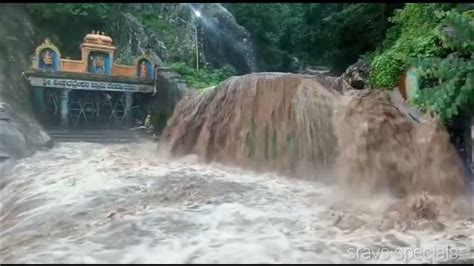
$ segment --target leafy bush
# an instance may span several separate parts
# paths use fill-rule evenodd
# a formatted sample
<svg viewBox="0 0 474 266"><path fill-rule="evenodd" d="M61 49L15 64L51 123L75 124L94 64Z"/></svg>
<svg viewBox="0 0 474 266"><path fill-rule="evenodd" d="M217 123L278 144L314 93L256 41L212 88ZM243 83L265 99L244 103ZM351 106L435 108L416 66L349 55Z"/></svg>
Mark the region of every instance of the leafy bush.
<svg viewBox="0 0 474 266"><path fill-rule="evenodd" d="M380 88L389 88L394 87L403 70L407 67L407 64L410 57L430 57L440 55L442 48L439 44L440 40L436 32L437 25L441 22L442 17L438 12L448 10L454 6L454 4L445 4L433 3L429 4L413 3L409 3L401 10L397 10L394 15L389 21L395 24L391 29L387 31L386 38L383 43L382 52L373 59L371 65L371 69L370 82L372 86Z"/></svg>
<svg viewBox="0 0 474 266"><path fill-rule="evenodd" d="M445 20L437 27L436 32L437 36L442 40L442 47L453 53L445 58L434 57L430 58L418 58L413 60L422 78L424 84L423 89L415 98L413 103L423 110L431 112L439 116L444 120L448 120L457 115L460 111L473 114L474 104L474 36L474 19L467 14L463 15L455 11L444 12L439 16L445 16Z"/></svg>
<svg viewBox="0 0 474 266"><path fill-rule="evenodd" d="M193 68L189 67L183 63L174 63L170 65L171 69L175 71L179 74L183 76L189 86L196 89L201 89L217 85L217 84L231 76L235 75L235 72L231 69L226 67L219 69L215 70L201 69L197 70Z"/></svg>
<svg viewBox="0 0 474 266"><path fill-rule="evenodd" d="M360 54L373 50L383 39L386 27L385 19L391 12L393 8L392 4L354 3L234 3L225 5L234 16L240 25L246 28L252 36L252 40L255 46L258 68L267 71L287 71L292 69L292 65L288 59L295 56L303 63L311 65L323 65L331 68L337 72L343 72L347 66L355 62Z"/></svg>

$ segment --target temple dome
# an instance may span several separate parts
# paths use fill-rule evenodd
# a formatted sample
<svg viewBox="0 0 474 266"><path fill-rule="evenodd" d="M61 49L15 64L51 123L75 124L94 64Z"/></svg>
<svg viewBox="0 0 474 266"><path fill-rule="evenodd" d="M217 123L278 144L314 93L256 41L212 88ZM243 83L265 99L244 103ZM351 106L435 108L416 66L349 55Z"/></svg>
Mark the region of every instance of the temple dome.
<svg viewBox="0 0 474 266"><path fill-rule="evenodd" d="M112 45L112 41L113 42L111 37L105 35L101 35L103 36L100 36L100 40L104 43L110 45Z"/></svg>
<svg viewBox="0 0 474 266"><path fill-rule="evenodd" d="M83 41L86 42L91 43L95 43L99 41L99 39L100 35L98 35L93 32L94 33L90 33L85 36Z"/></svg>
<svg viewBox="0 0 474 266"><path fill-rule="evenodd" d="M105 34L103 31L101 35L100 32L97 32L97 33L93 31L92 33L87 34L84 38L84 43L98 44L101 45L112 45L112 41L111 37L105 35Z"/></svg>

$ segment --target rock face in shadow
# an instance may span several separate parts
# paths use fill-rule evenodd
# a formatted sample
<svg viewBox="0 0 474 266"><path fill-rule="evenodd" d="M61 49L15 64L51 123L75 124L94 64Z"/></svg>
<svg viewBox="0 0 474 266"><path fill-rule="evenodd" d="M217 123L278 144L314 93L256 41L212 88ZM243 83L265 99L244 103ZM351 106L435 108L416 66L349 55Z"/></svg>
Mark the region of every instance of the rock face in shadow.
<svg viewBox="0 0 474 266"><path fill-rule="evenodd" d="M234 17L225 7L217 3L193 4L194 8L200 10L202 18L198 20L194 20L191 4L183 3L172 4L168 3L136 3L123 5L115 11L116 15L110 26L111 34L119 48L117 56L130 60L133 56L138 55L149 47L151 51L164 61L169 61L171 50L175 53L185 53L181 47L166 47L162 41L164 34L171 34L164 32L159 32L152 28L144 27L138 18L139 14L143 12L153 12L167 20L173 25L173 36L182 43L183 47L192 47L191 58L184 57L180 60L194 60L195 25L197 25L199 45L200 63L211 68L231 67L239 74L244 74L256 71L256 57L251 37L247 30L238 24Z"/></svg>
<svg viewBox="0 0 474 266"><path fill-rule="evenodd" d="M387 192L399 198L424 192L437 195L453 196L464 193L467 187L461 161L450 142L446 130L435 120L425 119L399 101L397 97L386 91L348 90L342 94L340 79L333 80L320 76L280 73L259 73L229 78L216 88L200 92L190 91L178 104L164 131L162 149L176 156L194 153L206 161L216 161L258 170L277 171L291 176L316 178L323 175L336 176L348 193L363 195L374 192Z"/></svg>
<svg viewBox="0 0 474 266"><path fill-rule="evenodd" d="M224 7L218 3L197 4L197 8L206 16L205 20L201 20L199 28L201 32L200 42L201 42L205 60L212 68L220 68L230 64L240 75L257 71L255 52L250 34L245 28L239 25L233 15Z"/></svg>
<svg viewBox="0 0 474 266"><path fill-rule="evenodd" d="M0 11L0 51L0 91L1 95L0 118L0 157L5 158L19 158L27 156L36 150L43 147L49 147L53 144L50 138L43 130L35 119L30 104L30 94L28 85L21 73L29 67L30 61L29 55L33 49L33 30L30 24L22 6L15 4L3 5Z"/></svg>
<svg viewBox="0 0 474 266"><path fill-rule="evenodd" d="M186 93L188 91L188 87L182 77L174 72L166 69L161 69L158 74L156 81L156 92L155 96L151 99L149 107L152 113L157 119L153 125L157 132L160 132L165 128L167 119L170 118L176 105L179 101Z"/></svg>

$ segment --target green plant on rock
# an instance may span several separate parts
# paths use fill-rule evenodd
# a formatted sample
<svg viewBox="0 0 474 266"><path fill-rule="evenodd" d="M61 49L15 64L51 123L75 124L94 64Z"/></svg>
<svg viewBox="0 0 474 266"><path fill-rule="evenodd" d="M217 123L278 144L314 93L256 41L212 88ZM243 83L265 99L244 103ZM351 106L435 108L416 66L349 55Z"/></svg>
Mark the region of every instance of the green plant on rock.
<svg viewBox="0 0 474 266"><path fill-rule="evenodd" d="M236 74L231 68L225 67L216 70L202 69L197 70L193 68L189 67L184 63L174 63L170 65L171 69L175 71L179 74L183 76L189 86L196 89L203 89L208 87L215 86L222 81Z"/></svg>
<svg viewBox="0 0 474 266"><path fill-rule="evenodd" d="M413 60L415 64L424 84L423 88L412 102L422 110L434 113L446 121L461 112L473 113L474 103L474 86L473 82L474 78L474 19L470 16L461 14L455 11L449 11L442 14L445 19L436 29L436 33L442 41L442 46L446 49L451 52L446 58L433 57L431 58L418 58Z"/></svg>

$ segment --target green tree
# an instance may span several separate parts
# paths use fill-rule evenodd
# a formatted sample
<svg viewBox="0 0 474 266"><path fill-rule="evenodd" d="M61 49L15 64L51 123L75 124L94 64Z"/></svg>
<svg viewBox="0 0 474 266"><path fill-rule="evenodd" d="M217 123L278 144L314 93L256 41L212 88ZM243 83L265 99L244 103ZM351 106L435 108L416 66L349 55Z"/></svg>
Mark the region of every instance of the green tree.
<svg viewBox="0 0 474 266"><path fill-rule="evenodd" d="M84 35L92 30L104 31L110 21L111 9L114 4L102 3L35 3L27 5L35 27L41 29L39 38L43 39L50 36L56 44L60 47L64 54L71 55L77 57L81 54L76 44L81 42Z"/></svg>
<svg viewBox="0 0 474 266"><path fill-rule="evenodd" d="M305 64L314 65L325 65L331 67L338 72L342 72L350 64L355 62L361 54L371 51L382 41L387 27L386 20L396 6L387 4L380 4L354 3L350 4L334 3L330 4L324 3L301 3L255 4L230 4L226 5L240 24L246 28L251 34L256 48L258 63L260 68L267 71L286 71L290 68L291 57L296 57Z"/></svg>
<svg viewBox="0 0 474 266"><path fill-rule="evenodd" d="M429 4L413 3L409 3L401 10L397 10L394 15L389 21L394 24L387 32L386 37L381 47L371 62L370 81L374 87L383 88L391 88L395 86L403 70L408 68L409 58L414 57L431 57L441 55L442 51L439 38L436 33L436 28L442 20L440 16L435 16L436 12L446 11L454 7L454 4L447 4L433 3Z"/></svg>
<svg viewBox="0 0 474 266"><path fill-rule="evenodd" d="M446 121L457 115L461 112L470 114L474 114L474 53L474 20L472 16L467 14L462 14L453 10L448 12L441 12L439 16L444 18L443 22L436 28L436 36L442 40L442 47L448 51L449 55L444 58L439 57L421 58L414 59L414 62L421 75L424 85L421 91L414 100L414 103L423 110L431 112L439 116Z"/></svg>

